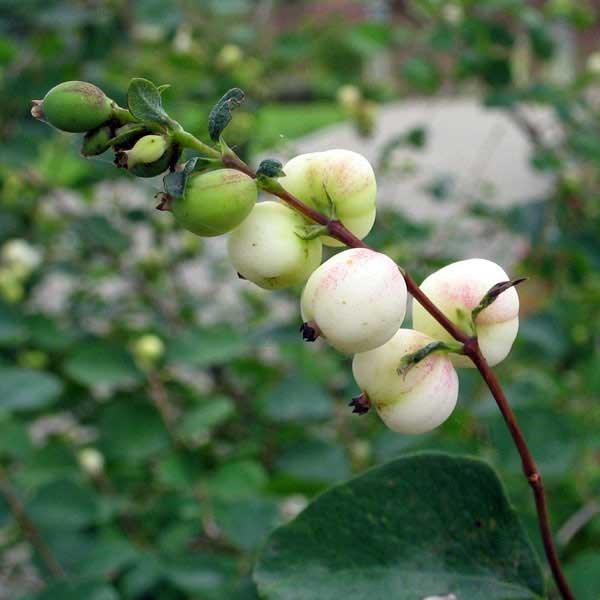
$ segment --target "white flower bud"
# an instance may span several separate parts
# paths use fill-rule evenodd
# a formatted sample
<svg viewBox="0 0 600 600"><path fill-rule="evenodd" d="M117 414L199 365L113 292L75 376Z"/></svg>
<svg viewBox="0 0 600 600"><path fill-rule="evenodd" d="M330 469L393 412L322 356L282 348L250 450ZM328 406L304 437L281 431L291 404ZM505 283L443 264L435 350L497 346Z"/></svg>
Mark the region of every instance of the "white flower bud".
<svg viewBox="0 0 600 600"><path fill-rule="evenodd" d="M92 477L96 477L100 475L104 468L104 457L96 448L83 448L78 454L78 460L83 471Z"/></svg>
<svg viewBox="0 0 600 600"><path fill-rule="evenodd" d="M2 263L18 276L25 278L29 276L39 265L41 261L41 257L39 251L23 239L13 239L8 241L3 245L1 253L1 259Z"/></svg>
<svg viewBox="0 0 600 600"><path fill-rule="evenodd" d="M391 340L376 349L355 355L352 366L354 378L359 386L367 395L372 405L389 428L400 433L415 434L427 432L443 423L450 415L455 407L458 395L458 378L455 370L447 355L434 352L413 366L403 375L398 374L398 369L404 356L416 352L434 340L417 331L409 329L399 329Z"/></svg>
<svg viewBox="0 0 600 600"><path fill-rule="evenodd" d="M326 340L335 348L342 352L349 353L363 352L380 346L390 339L400 327L405 316L407 300L407 291L403 276L395 262L385 255L368 249L356 248L340 252L321 265L310 277L302 295L301 309L303 320L313 322Z"/></svg>
<svg viewBox="0 0 600 600"><path fill-rule="evenodd" d="M470 318L471 312L480 302L492 286L498 283L509 280L508 274L498 265L486 259L469 259L450 264L435 272L424 280L420 288L451 321L460 326L465 317ZM517 335L519 303L518 295L514 287L502 292L493 303L478 314L475 322L480 348L485 358L491 366L498 364L507 356ZM451 341L452 337L416 300L413 304L413 327L436 340ZM475 367L468 357L459 355L452 355L452 362L459 367Z"/></svg>

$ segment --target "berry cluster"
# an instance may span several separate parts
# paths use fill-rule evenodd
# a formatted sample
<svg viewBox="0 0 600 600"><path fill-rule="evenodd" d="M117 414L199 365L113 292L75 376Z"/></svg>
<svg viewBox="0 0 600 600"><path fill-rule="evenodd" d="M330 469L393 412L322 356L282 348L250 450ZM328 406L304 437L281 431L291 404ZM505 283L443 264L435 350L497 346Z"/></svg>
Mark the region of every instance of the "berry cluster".
<svg viewBox="0 0 600 600"><path fill-rule="evenodd" d="M94 85L81 82L66 82L51 89L42 101L35 101L32 114L67 132L85 132L82 154L89 156L114 148L116 164L143 178L168 171L159 209L170 210L181 227L205 238L228 233L228 256L240 277L270 291L304 283L301 304L303 338L311 341L321 337L340 352L353 355L353 374L362 393L350 403L359 414L373 405L387 426L402 433L422 433L442 424L454 410L458 395L458 379L455 368L475 366L451 336L426 309L414 301L412 308L412 329L402 328L407 310L408 294L405 278L400 268L387 256L364 247L342 250L321 264L324 246L343 246L327 226L316 225L281 201L257 201L258 189L279 189L291 194L310 210L326 216L329 223L340 223L357 241L369 234L376 216L376 180L368 160L356 153L339 149L297 156L282 167L277 161L265 161L256 175L249 168L235 169L223 157L233 155L219 135L231 118L231 110L244 99L241 90L231 89L216 106L209 119L210 136L222 146L220 153L196 140L195 149L208 148L212 157L177 165L183 149L191 137L163 111L160 101L160 90L145 80L138 80L129 99L129 111L119 107ZM450 264L427 277L420 288L450 321L473 338L477 336L481 354L493 366L506 357L518 332L518 295L503 269L489 260L470 259Z"/></svg>

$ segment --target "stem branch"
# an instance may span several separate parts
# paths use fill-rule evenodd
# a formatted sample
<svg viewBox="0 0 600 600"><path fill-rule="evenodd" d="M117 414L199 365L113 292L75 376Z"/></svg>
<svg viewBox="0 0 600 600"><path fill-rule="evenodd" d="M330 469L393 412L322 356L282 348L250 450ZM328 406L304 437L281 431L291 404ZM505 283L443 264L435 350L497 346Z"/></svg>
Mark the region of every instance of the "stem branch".
<svg viewBox="0 0 600 600"><path fill-rule="evenodd" d="M0 468L0 493L4 498L15 519L24 533L36 549L50 573L57 578L61 578L65 576L65 572L49 548L44 541L39 531L27 513L22 503L13 489L4 470Z"/></svg>

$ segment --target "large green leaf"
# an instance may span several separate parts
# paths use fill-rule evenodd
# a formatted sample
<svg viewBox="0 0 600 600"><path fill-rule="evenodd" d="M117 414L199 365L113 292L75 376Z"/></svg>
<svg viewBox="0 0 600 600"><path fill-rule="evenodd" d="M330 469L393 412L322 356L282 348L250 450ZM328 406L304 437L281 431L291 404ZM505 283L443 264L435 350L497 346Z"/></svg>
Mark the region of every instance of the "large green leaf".
<svg viewBox="0 0 600 600"><path fill-rule="evenodd" d="M278 529L270 536L255 568L254 576L263 597L275 600L337 600L348 596L356 600L416 600L430 596L449 595L471 600L513 600L538 598L544 591L542 573L532 549L494 471L485 462L438 453L420 453L395 460L325 492L292 522Z"/></svg>

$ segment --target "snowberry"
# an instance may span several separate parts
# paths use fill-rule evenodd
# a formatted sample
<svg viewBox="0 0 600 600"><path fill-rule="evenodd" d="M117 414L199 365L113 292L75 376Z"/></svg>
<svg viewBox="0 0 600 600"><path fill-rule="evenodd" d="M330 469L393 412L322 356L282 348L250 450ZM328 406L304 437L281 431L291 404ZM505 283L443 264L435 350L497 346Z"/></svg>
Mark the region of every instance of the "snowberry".
<svg viewBox="0 0 600 600"><path fill-rule="evenodd" d="M352 367L355 380L388 428L401 433L414 434L427 432L442 424L450 415L455 407L458 395L458 379L457 374L448 356L438 353L432 353L411 367L403 374L397 373L403 357L419 350L434 340L413 329L399 329L388 342L373 350L355 355Z"/></svg>
<svg viewBox="0 0 600 600"><path fill-rule="evenodd" d="M110 119L112 114L112 102L101 89L87 82L76 81L62 82L50 90L42 100L34 100L31 112L34 117L44 120L62 131L80 133L96 128Z"/></svg>
<svg viewBox="0 0 600 600"><path fill-rule="evenodd" d="M250 213L256 202L257 196L257 187L255 181L250 177L242 172L231 169L220 169L192 175L187 182L184 196L173 201L172 210L178 222L184 227L195 234L207 237L221 235L237 227Z"/></svg>
<svg viewBox="0 0 600 600"><path fill-rule="evenodd" d="M101 475L103 471L105 462L104 457L101 452L94 448L89 447L81 450L78 454L78 461L83 471L91 477L97 477Z"/></svg>
<svg viewBox="0 0 600 600"><path fill-rule="evenodd" d="M266 289L279 289L305 282L309 276L320 264L322 253L322 244L319 239L305 240L298 233L305 225L304 219L289 208L277 202L267 201L256 204L250 214L242 224L231 232L228 242L229 258L240 276Z"/></svg>
<svg viewBox="0 0 600 600"><path fill-rule="evenodd" d="M419 287L448 318L458 325L464 327L465 319L469 320L471 312L480 302L488 290L496 284L510 279L500 266L488 260L482 259L469 259L450 264L428 276ZM518 329L519 300L515 288L510 288L499 295L495 301L477 315L475 322L480 348L489 365L496 365L507 356L516 337ZM437 340L448 341L452 338L433 317L416 302L413 302L413 327ZM465 356L451 355L455 365L461 367L473 367L471 360Z"/></svg>
<svg viewBox="0 0 600 600"><path fill-rule="evenodd" d="M367 235L372 228L375 218L376 181L372 167L364 157L352 151L336 149L327 151L300 155L290 160L283 168L285 176L280 179L281 185L289 192L295 195L306 204L322 213L330 214L330 199L334 206L336 217L355 235L361 239ZM323 243L330 246L343 246L340 242L330 237L323 237Z"/></svg>
<svg viewBox="0 0 600 600"><path fill-rule="evenodd" d="M393 336L401 325L405 316L407 300L407 291L404 279L396 264L386 255L368 249L356 248L343 251L326 261L311 275L302 294L301 309L303 320L318 331L334 348L347 353L363 352L381 346Z"/></svg>
<svg viewBox="0 0 600 600"><path fill-rule="evenodd" d="M144 334L135 340L132 346L132 350L135 358L139 365L145 368L152 366L164 355L164 344L160 337L153 334Z"/></svg>

